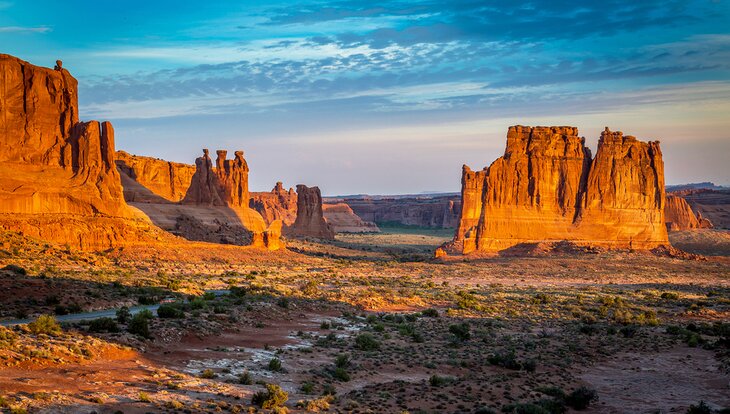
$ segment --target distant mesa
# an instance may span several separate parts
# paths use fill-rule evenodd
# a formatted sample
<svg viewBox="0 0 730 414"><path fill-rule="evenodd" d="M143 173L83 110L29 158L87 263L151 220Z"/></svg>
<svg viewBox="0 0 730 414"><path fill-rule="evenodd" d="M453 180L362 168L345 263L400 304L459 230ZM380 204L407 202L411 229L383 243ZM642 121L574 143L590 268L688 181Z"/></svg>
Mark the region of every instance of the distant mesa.
<svg viewBox="0 0 730 414"><path fill-rule="evenodd" d="M601 135L596 156L592 157L576 127L536 127L514 126L508 129L506 153L483 170L473 171L465 165L462 174L462 200L460 218L453 241L442 247L437 254L451 253L494 252L522 244L567 241L586 246L626 249L648 249L669 245L664 216L665 193L664 184L664 169L659 142L644 142L606 128Z"/></svg>

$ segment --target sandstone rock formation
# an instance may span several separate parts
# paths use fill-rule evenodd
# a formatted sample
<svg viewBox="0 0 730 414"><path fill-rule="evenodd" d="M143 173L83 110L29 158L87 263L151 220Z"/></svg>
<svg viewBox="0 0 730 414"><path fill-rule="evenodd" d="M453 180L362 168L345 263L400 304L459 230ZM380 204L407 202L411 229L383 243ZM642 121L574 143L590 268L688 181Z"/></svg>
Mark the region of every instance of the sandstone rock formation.
<svg viewBox="0 0 730 414"><path fill-rule="evenodd" d="M674 191L670 194L680 196L686 200L694 212L705 221L703 226L719 229L730 229L730 189L724 189L689 189L678 191Z"/></svg>
<svg viewBox="0 0 730 414"><path fill-rule="evenodd" d="M318 187L308 187L305 185L297 185L297 214L295 222L292 225L285 228L285 234L289 236L300 237L310 237L322 239L334 239L334 230L328 224L324 218L322 204L322 198L321 193Z"/></svg>
<svg viewBox="0 0 730 414"><path fill-rule="evenodd" d="M369 196L361 198L349 198L325 200L325 203L336 203L343 202L349 205L355 214L366 222L397 224L409 226L440 228L455 228L459 222L460 206L460 197L456 195L437 195L433 196Z"/></svg>
<svg viewBox="0 0 730 414"><path fill-rule="evenodd" d="M234 160L226 160L227 152L223 150L218 150L214 169L208 150L204 149L204 154L195 161L196 169L182 204L215 207L226 207L236 214L244 228L251 233L251 245L268 248L274 250L280 248L281 223L275 220L268 227L260 214L249 207L249 201L248 178L249 168L243 156L243 151L236 151Z"/></svg>
<svg viewBox="0 0 730 414"><path fill-rule="evenodd" d="M326 222L331 226L335 233L358 233L381 232L376 224L372 222L367 222L363 220L357 215L353 211L347 203L337 203L335 204L323 204L323 212Z"/></svg>
<svg viewBox="0 0 730 414"><path fill-rule="evenodd" d="M135 214L124 201L120 179L114 161L114 130L109 122L78 122L77 81L58 62L56 69L38 67L9 55L0 55L0 178L0 226L5 229L23 231L26 235L85 249L104 248L139 239L151 230L149 224L134 220Z"/></svg>
<svg viewBox="0 0 730 414"><path fill-rule="evenodd" d="M701 214L695 215L687 201L682 197L674 195L667 195L665 207L665 220L668 231L675 231L688 230L702 228L712 228L710 221L702 217Z"/></svg>
<svg viewBox="0 0 730 414"><path fill-rule="evenodd" d="M292 225L296 219L297 211L297 195L294 189L285 190L283 186L282 182L277 182L274 188L269 192L252 192L249 206L260 213L267 224L280 219L284 225Z"/></svg>
<svg viewBox="0 0 730 414"><path fill-rule="evenodd" d="M187 164L171 162L156 158L132 155L124 151L116 151L116 162L117 168L122 176L125 201L152 201L159 197L172 202L177 202L183 199L191 182L196 167ZM139 187L124 185L124 180L128 178L135 181L149 191L136 191Z"/></svg>
<svg viewBox="0 0 730 414"><path fill-rule="evenodd" d="M595 159L574 127L531 127L515 126L509 128L505 154L482 171L474 172L464 165L462 180L462 198L461 219L453 241L444 248L452 252L498 251L520 244L568 240L580 245L620 248L648 249L668 244L664 215L665 198L663 164L659 142L642 142L633 137L606 130L601 134Z"/></svg>

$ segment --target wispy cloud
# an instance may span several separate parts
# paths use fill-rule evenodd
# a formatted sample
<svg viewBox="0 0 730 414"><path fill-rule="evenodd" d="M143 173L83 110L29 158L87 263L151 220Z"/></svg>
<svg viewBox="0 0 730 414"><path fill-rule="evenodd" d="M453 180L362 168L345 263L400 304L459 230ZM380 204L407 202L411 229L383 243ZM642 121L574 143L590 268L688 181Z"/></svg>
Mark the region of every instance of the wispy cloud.
<svg viewBox="0 0 730 414"><path fill-rule="evenodd" d="M0 26L0 33L46 33L52 31L51 27L43 26L34 27L12 26ZM0 9L2 9L2 3L0 3Z"/></svg>

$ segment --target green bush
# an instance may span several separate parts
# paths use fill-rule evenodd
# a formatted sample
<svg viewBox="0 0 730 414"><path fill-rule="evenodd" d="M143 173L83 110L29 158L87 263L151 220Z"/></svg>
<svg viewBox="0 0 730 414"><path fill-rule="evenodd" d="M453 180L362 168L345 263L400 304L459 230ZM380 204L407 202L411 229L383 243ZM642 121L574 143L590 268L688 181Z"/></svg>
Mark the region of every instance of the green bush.
<svg viewBox="0 0 730 414"><path fill-rule="evenodd" d="M372 335L368 333L361 333L356 337L355 342L357 348L364 351L372 351L380 349L380 342Z"/></svg>
<svg viewBox="0 0 730 414"><path fill-rule="evenodd" d="M282 367L281 360L277 358L273 358L269 361L268 365L268 369L271 371L277 372L281 371Z"/></svg>
<svg viewBox="0 0 730 414"><path fill-rule="evenodd" d="M350 359L349 355L345 354L339 354L335 359L335 366L339 368L347 368L350 364Z"/></svg>
<svg viewBox="0 0 730 414"><path fill-rule="evenodd" d="M340 381L346 382L350 381L350 376L346 369L342 367L336 367L332 374L334 378Z"/></svg>
<svg viewBox="0 0 730 414"><path fill-rule="evenodd" d="M213 370L211 369L205 369L200 375L201 378L206 379L212 379L216 377L217 376Z"/></svg>
<svg viewBox="0 0 730 414"><path fill-rule="evenodd" d="M598 396L596 391L583 386L575 390L566 396L565 403L572 408L577 410L581 410L586 408L592 403L598 400Z"/></svg>
<svg viewBox="0 0 730 414"><path fill-rule="evenodd" d="M140 336L144 338L150 338L149 325L149 318L147 313L143 312L135 314L130 321L128 325L128 331L133 334ZM151 315L150 311L149 315Z"/></svg>
<svg viewBox="0 0 730 414"><path fill-rule="evenodd" d="M62 330L61 327L56 320L54 316L48 315L41 315L34 321L28 324L28 327L32 333L37 334L57 335L61 333Z"/></svg>
<svg viewBox="0 0 730 414"><path fill-rule="evenodd" d="M470 325L465 322L460 324L453 324L449 326L449 332L456 337L456 339L462 342L471 339L470 329Z"/></svg>
<svg viewBox="0 0 730 414"><path fill-rule="evenodd" d="M451 383L455 380L453 378L435 375L432 375L429 379L429 384L434 387L440 387Z"/></svg>
<svg viewBox="0 0 730 414"><path fill-rule="evenodd" d="M185 316L183 311L176 306L170 305L164 304L166 305L160 305L157 311L157 315L161 318L171 319L172 318L182 318Z"/></svg>
<svg viewBox="0 0 730 414"><path fill-rule="evenodd" d="M117 322L123 324L127 323L131 318L131 312L130 312L128 307L124 306L123 307L116 311L116 314Z"/></svg>
<svg viewBox="0 0 730 414"><path fill-rule="evenodd" d="M439 317L439 311L433 308L429 308L422 311L421 314L426 317Z"/></svg>
<svg viewBox="0 0 730 414"><path fill-rule="evenodd" d="M253 384L253 379L250 373L246 370L240 375L238 379L240 384L245 385L249 385Z"/></svg>
<svg viewBox="0 0 730 414"><path fill-rule="evenodd" d="M271 409L282 406L288 399L288 393L282 390L280 386L273 384L266 384L266 391L257 391L252 397L251 403L264 409Z"/></svg>
<svg viewBox="0 0 730 414"><path fill-rule="evenodd" d="M115 320L111 318L107 317L103 317L92 320L89 325L89 332L118 332L119 328Z"/></svg>

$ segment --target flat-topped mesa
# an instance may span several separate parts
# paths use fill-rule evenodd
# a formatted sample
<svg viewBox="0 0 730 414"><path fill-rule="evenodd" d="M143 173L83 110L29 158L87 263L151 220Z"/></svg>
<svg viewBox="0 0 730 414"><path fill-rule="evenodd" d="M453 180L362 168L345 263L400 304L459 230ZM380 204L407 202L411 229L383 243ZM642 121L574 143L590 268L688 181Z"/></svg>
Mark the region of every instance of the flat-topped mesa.
<svg viewBox="0 0 730 414"><path fill-rule="evenodd" d="M277 182L273 189L269 192L254 192L250 193L249 207L259 212L267 224L280 219L284 225L292 225L296 219L297 213L297 195L292 187L288 190L284 189L282 182Z"/></svg>
<svg viewBox="0 0 730 414"><path fill-rule="evenodd" d="M124 201L120 179L114 161L114 132L110 122L79 122L77 80L57 62L55 69L39 67L9 55L0 54L0 152L0 210L3 228L22 231L30 236L87 249L106 248L134 240L136 231L131 224L117 220L133 218L133 214Z"/></svg>
<svg viewBox="0 0 730 414"><path fill-rule="evenodd" d="M509 128L505 154L482 171L475 172L465 165L462 174L462 207L460 221L453 241L444 248L452 252L497 251L519 244L568 240L577 244L615 248L647 249L668 244L663 212L664 204L663 164L658 142L642 142L633 137L606 129L601 136L596 157L592 159L590 151L575 127L536 127L514 126Z"/></svg>
<svg viewBox="0 0 730 414"><path fill-rule="evenodd" d="M309 237L333 240L335 235L334 231L324 218L322 204L322 197L319 187L309 187L301 184L297 186L297 214L295 222L292 225L285 228L285 234L289 236L300 237Z"/></svg>

